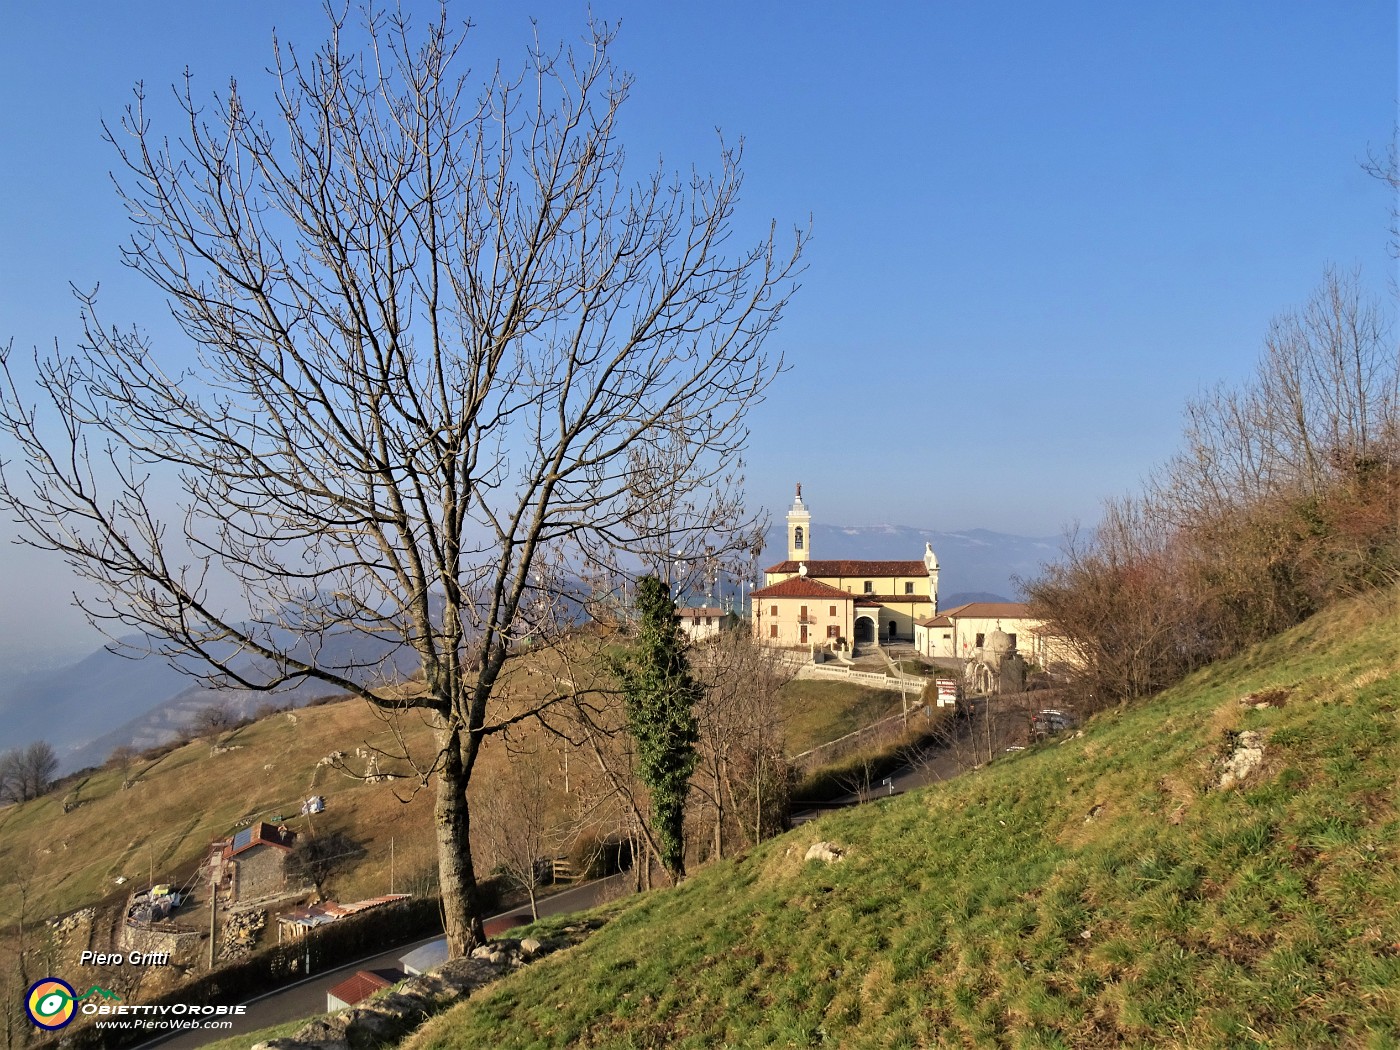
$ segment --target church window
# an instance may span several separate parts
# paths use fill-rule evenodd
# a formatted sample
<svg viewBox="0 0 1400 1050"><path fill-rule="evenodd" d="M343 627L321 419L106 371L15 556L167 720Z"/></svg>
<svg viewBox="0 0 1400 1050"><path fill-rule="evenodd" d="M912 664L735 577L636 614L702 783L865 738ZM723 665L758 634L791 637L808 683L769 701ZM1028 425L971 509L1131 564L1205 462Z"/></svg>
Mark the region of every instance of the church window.
<svg viewBox="0 0 1400 1050"><path fill-rule="evenodd" d="M803 549L804 545L804 536L802 526L797 526L794 531L794 549L799 550Z"/></svg>

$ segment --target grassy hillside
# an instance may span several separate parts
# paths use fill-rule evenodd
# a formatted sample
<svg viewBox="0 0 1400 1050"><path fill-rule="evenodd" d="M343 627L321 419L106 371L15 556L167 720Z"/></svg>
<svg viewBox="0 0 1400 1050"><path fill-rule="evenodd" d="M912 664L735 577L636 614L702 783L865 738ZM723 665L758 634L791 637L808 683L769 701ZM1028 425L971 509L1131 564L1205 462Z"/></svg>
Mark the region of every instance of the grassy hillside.
<svg viewBox="0 0 1400 1050"><path fill-rule="evenodd" d="M1079 737L1004 757L975 775L827 818L697 874L680 888L613 907L611 922L580 949L550 958L428 1025L411 1047L758 1046L910 1047L931 1045L1102 1046L1393 1046L1400 1042L1400 827L1396 770L1400 761L1400 618L1392 601L1336 610L1187 682L1143 706L1094 718ZM1235 788L1219 787L1223 762L1252 730L1264 739L1264 763ZM837 864L803 861L807 847L822 838L848 851Z"/></svg>
<svg viewBox="0 0 1400 1050"><path fill-rule="evenodd" d="M315 818L317 830L345 830L364 843L370 854L362 876L340 888L349 893L387 891L389 838L394 834L397 874L431 862L431 802L426 793L405 806L395 796L393 783L370 784L316 763L333 750L348 751L350 768L361 772L365 763L354 754L364 744L391 748L394 735L363 701L347 701L267 718L221 737L220 746L230 749L215 755L208 741L191 742L153 760L138 759L124 772L115 768L102 769L49 796L0 812L0 882L26 885L28 919L77 908L150 881L179 881L206 852L211 840L230 834L241 821L287 816L290 827L305 831L309 818L297 816L301 801L314 792L327 797L327 812ZM429 743L426 727L404 720L410 742L421 747Z"/></svg>
<svg viewBox="0 0 1400 1050"><path fill-rule="evenodd" d="M30 921L86 906L154 881L183 882L206 853L211 840L230 835L243 821L281 817L296 831L342 831L362 845L366 852L327 887L333 895L346 900L389 891L392 841L394 889L414 891L437 876L431 789L413 794L415 779L372 784L316 763L332 751L344 751L351 772L367 772L367 759L356 755L359 748L399 751L398 735L419 759L432 754L431 732L413 713L389 722L360 700L349 700L272 716L220 736L217 754L208 739L189 742L153 759L136 759L125 769L105 767L27 804L0 808L0 884L25 887L24 916L11 907L12 919ZM898 710L898 694L839 683L794 682L781 692L779 711L800 751ZM495 775L506 760L498 738L482 751L478 784ZM298 816L301 802L312 793L325 795L328 809L314 819ZM512 680L516 689L543 689L544 678L523 673ZM539 742L527 725L513 736L514 745ZM383 772L409 772L406 763L380 759Z"/></svg>

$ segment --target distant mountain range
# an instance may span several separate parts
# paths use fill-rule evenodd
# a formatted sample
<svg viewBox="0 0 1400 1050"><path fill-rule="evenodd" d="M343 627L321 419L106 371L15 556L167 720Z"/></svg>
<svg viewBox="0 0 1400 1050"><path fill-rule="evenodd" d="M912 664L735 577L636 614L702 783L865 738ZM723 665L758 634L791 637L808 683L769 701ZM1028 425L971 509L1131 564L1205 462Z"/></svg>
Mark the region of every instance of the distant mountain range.
<svg viewBox="0 0 1400 1050"><path fill-rule="evenodd" d="M204 708L214 704L224 705L235 718L250 715L265 702L299 705L340 691L322 682L308 681L274 692L237 688L213 688L157 657L131 658L101 648L70 666L0 677L0 751L41 739L51 743L60 757L60 774L101 762L120 744L146 748L173 739ZM401 679L417 666L406 652L381 640L348 629L328 632L318 638L317 653L325 666L367 668L376 678ZM255 659L240 660L235 665L246 679L257 680ZM138 635L124 640L135 649L140 645Z"/></svg>
<svg viewBox="0 0 1400 1050"><path fill-rule="evenodd" d="M1043 565L1056 559L1060 549L1060 538L1027 537L976 529L953 533L891 525L848 527L813 523L808 547L814 559L922 560L926 543L931 543L940 564L940 607L950 607L962 600L1020 600L1022 593L1016 579L1032 579L1038 575ZM769 528L759 570L786 559L786 525L781 523Z"/></svg>
<svg viewBox="0 0 1400 1050"><path fill-rule="evenodd" d="M235 715L250 714L266 701L299 704L337 691L323 683L309 682L276 694L240 689L211 689L156 658L130 659L100 649L74 663L54 669L0 675L0 751L44 738L57 749L63 773L101 762L119 744L145 748L173 738L204 706L225 703ZM808 546L817 559L922 559L925 542L932 543L940 563L940 605L946 609L968 601L1005 601L1021 597L1016 578L1031 578L1058 553L1058 539L1017 536L978 529L961 532L942 532L899 526L846 527L814 524ZM336 662L374 660L386 677L408 675L417 664L410 655L348 631L325 638L320 653ZM786 558L786 529L780 525L770 529L758 571Z"/></svg>

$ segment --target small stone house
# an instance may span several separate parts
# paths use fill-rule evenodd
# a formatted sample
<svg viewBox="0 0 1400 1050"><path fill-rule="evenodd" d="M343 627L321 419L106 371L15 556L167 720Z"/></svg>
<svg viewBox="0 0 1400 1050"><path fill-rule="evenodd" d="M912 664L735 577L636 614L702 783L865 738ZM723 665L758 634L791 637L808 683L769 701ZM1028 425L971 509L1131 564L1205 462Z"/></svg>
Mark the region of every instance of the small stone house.
<svg viewBox="0 0 1400 1050"><path fill-rule="evenodd" d="M246 901L286 890L285 859L295 843L296 835L284 826L277 827L265 822L258 822L236 833L231 839L215 844L212 851L211 862L215 867L215 881L223 887L232 902Z"/></svg>

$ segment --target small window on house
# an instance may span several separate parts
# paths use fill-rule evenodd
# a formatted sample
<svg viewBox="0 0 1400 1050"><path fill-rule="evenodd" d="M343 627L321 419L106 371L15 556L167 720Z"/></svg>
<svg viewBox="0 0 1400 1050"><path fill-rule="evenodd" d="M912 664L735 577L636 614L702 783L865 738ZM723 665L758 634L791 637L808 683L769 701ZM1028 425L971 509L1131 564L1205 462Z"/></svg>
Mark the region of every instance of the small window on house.
<svg viewBox="0 0 1400 1050"><path fill-rule="evenodd" d="M975 637L975 647L980 648L984 646L985 634L978 632Z"/></svg>
<svg viewBox="0 0 1400 1050"><path fill-rule="evenodd" d="M945 632L942 636L944 640L951 640L952 636L950 632Z"/></svg>
<svg viewBox="0 0 1400 1050"><path fill-rule="evenodd" d="M770 615L777 617L778 615L778 606L775 604L770 607Z"/></svg>
<svg viewBox="0 0 1400 1050"><path fill-rule="evenodd" d="M867 594L873 593L873 586L872 581L863 581L863 592Z"/></svg>
<svg viewBox="0 0 1400 1050"><path fill-rule="evenodd" d="M826 631L826 637L831 638L835 638L839 637L839 626L834 624L832 625L828 625Z"/></svg>
<svg viewBox="0 0 1400 1050"><path fill-rule="evenodd" d="M705 616L705 626L712 626L712 616Z"/></svg>
<svg viewBox="0 0 1400 1050"><path fill-rule="evenodd" d="M775 622L774 624L770 624L770 638L778 638L778 626Z"/></svg>
<svg viewBox="0 0 1400 1050"><path fill-rule="evenodd" d="M914 592L914 584L911 582L906 582L904 585L904 594L908 595L912 595Z"/></svg>
<svg viewBox="0 0 1400 1050"><path fill-rule="evenodd" d="M833 605L829 607L829 615L833 617L837 616L837 606Z"/></svg>
<svg viewBox="0 0 1400 1050"><path fill-rule="evenodd" d="M800 607L800 620L804 621L808 619L808 607L804 605Z"/></svg>
<svg viewBox="0 0 1400 1050"><path fill-rule="evenodd" d="M1011 633L1008 635L1012 649L1016 648L1017 635L1015 633Z"/></svg>

